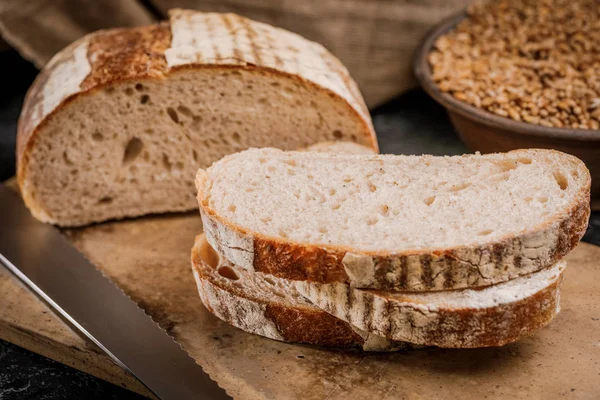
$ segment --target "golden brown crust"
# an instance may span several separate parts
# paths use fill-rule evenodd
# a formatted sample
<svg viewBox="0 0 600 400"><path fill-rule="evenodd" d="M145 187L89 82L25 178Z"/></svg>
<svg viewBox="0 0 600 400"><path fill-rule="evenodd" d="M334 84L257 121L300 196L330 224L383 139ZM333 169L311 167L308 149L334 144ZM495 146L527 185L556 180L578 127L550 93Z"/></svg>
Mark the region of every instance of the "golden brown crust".
<svg viewBox="0 0 600 400"><path fill-rule="evenodd" d="M123 80L149 78L163 78L168 69L164 53L171 43L171 37L170 24L163 22L155 25L133 28L114 29L97 32L90 40L88 47L88 59L91 64L91 72L82 83L80 89L85 92L95 87Z"/></svg>
<svg viewBox="0 0 600 400"><path fill-rule="evenodd" d="M357 347L362 348L366 340L361 336L347 323L315 307L293 307L258 299L238 288L224 285L210 274L205 272L215 260L202 234L197 239L192 251L192 267L201 278L202 282L201 290L204 304L209 312L217 316L221 315L227 322L239 327L245 326L237 320L237 316L228 312L229 306L222 303L234 300L241 307L248 303L260 304L265 320L274 324L279 335L279 339L287 342L302 343L331 347ZM397 349L401 345L397 343L392 349ZM210 297L208 293L214 294Z"/></svg>
<svg viewBox="0 0 600 400"><path fill-rule="evenodd" d="M420 305L410 300L407 304L399 297L389 298L388 293L369 290L351 289L340 285L302 284L299 290L318 306L344 320L350 320L360 328L396 340L402 340L418 344L450 348L471 348L501 346L518 340L547 325L560 310L560 290L563 277L562 270L553 282L532 295L517 301L504 303L491 307L472 307L453 309L441 307L430 310L428 304ZM361 304L356 314L352 304ZM347 298L345 303L338 300Z"/></svg>
<svg viewBox="0 0 600 400"><path fill-rule="evenodd" d="M286 279L322 283L343 282L359 287L384 290L421 291L482 287L491 285L534 272L550 266L561 259L578 244L586 230L590 213L590 195L591 179L587 173L587 181L571 208L561 215L517 236L507 236L496 242L478 246L435 250L406 251L389 254L373 252L360 252L373 262L374 275L369 284L353 282L344 261L345 254L352 253L353 249L340 246L310 245L262 235L256 232L246 232L240 227L220 216L203 201L204 196L201 189L206 178L199 170L197 178L198 196L200 209L209 239L212 231L219 230L219 237L226 237L230 234L245 238L253 245L244 251L252 252L252 269ZM536 238L541 236L549 239L546 244L548 252L540 251L533 257L525 255L525 250L536 249L538 245ZM211 243L221 254L227 257L229 252L239 250L227 248L227 242ZM409 265L419 265L422 271L419 279L409 279Z"/></svg>

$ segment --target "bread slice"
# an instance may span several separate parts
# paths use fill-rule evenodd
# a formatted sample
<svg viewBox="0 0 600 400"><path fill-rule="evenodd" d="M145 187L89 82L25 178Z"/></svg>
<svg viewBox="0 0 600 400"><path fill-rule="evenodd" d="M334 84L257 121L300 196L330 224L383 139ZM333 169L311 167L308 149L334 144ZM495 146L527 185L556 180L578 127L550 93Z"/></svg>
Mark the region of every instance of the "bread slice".
<svg viewBox="0 0 600 400"><path fill-rule="evenodd" d="M202 302L209 311L222 320L247 332L286 342L304 343L321 346L344 347L356 347L370 351L392 351L411 348L410 344L391 340L360 330L314 306L296 291L292 283L284 280L259 273L251 273L220 258L209 245L203 234L197 236L192 251L192 268Z"/></svg>
<svg viewBox="0 0 600 400"><path fill-rule="evenodd" d="M194 175L199 167L204 168L227 154L251 147L271 146L286 149L294 149L329 140L353 141L377 149L376 139L368 111L355 83L344 66L322 46L290 32L235 15L173 10L168 21L151 26L101 31L88 35L57 54L41 72L27 95L19 122L17 145L19 186L26 204L37 219L64 226L75 226L111 219L195 208Z"/></svg>
<svg viewBox="0 0 600 400"><path fill-rule="evenodd" d="M288 279L324 283L343 282L356 287L408 291L426 291L488 286L546 268L558 261L576 245L585 231L589 214L590 175L584 164L573 156L550 150L520 150L502 154L460 156L456 157L361 155L285 152L274 149L252 149L222 158L207 170L199 170L197 176L198 200L208 242L221 254L238 266Z"/></svg>
<svg viewBox="0 0 600 400"><path fill-rule="evenodd" d="M319 284L302 281L295 282L296 288L314 304L335 316L361 329L396 340L425 345L453 348L465 348L499 346L513 342L548 324L560 310L560 290L563 272L567 265L563 260L546 269L480 290L467 289L426 293L395 293L362 289L354 289L344 283Z"/></svg>

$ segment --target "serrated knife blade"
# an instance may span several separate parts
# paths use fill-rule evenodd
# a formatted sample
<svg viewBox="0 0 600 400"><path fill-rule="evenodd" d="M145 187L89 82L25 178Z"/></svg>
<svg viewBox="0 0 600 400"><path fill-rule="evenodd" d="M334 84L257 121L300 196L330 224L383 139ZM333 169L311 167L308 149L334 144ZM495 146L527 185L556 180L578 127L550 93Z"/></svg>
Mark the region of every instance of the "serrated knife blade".
<svg viewBox="0 0 600 400"><path fill-rule="evenodd" d="M51 225L42 223L33 218L18 195L4 185L0 185L0 262L59 313L96 344L116 362L135 376L159 398L165 400L204 399L232 399L228 394L163 330L128 297L81 254Z"/></svg>

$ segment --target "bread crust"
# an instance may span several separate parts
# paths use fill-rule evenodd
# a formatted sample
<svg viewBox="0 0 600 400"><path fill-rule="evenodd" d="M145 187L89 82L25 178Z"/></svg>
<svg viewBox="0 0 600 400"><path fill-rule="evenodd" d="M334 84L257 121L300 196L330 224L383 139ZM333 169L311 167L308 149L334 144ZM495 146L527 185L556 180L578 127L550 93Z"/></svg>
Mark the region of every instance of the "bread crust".
<svg viewBox="0 0 600 400"><path fill-rule="evenodd" d="M330 347L355 347L370 351L393 351L410 348L410 344L393 341L364 332L314 306L300 305L294 307L275 302L269 302L243 290L243 285L236 289L235 286L223 284L207 271L211 270L210 264L219 260L210 261L205 236L200 234L196 239L191 258L193 271L201 299L208 311L228 323L248 332L285 342L302 343ZM229 263L219 263L220 267Z"/></svg>
<svg viewBox="0 0 600 400"><path fill-rule="evenodd" d="M249 232L221 216L208 206L203 192L207 176L205 171L199 170L196 179L200 212L208 242L221 254L240 267L269 274L286 279L322 283L343 282L354 287L384 290L415 291L425 291L483 287L499 283L546 268L560 260L577 245L586 230L590 212L590 194L591 178L584 166L586 176L586 183L571 206L561 214L528 229L515 236L508 235L496 241L479 245L440 249L429 249L391 253L375 252L359 252L354 249L340 246L306 244L263 235L257 232Z"/></svg>
<svg viewBox="0 0 600 400"><path fill-rule="evenodd" d="M318 284L301 281L296 283L297 290L322 309L362 329L393 339L419 344L450 348L468 348L500 346L513 342L548 324L560 310L560 289L565 265L563 261L556 269L547 285L529 296L515 301L500 302L494 306L470 304L459 307L442 304L422 304L411 299L411 295L394 297L385 292L370 290L354 289L345 284ZM539 273L533 273L530 279L538 279Z"/></svg>
<svg viewBox="0 0 600 400"><path fill-rule="evenodd" d="M171 10L170 21L144 27L111 29L91 33L70 45L56 55L40 73L27 93L19 120L17 134L17 179L25 202L35 216L44 221L56 223L35 200L27 181L27 168L31 151L36 141L36 137L45 125L73 101L120 82L141 81L149 79L168 79L169 75L180 70L211 68L222 70L236 68L260 71L265 74L281 75L325 93L334 100L342 104L362 122L365 142L374 149L378 149L375 133L365 104L356 85L341 62L319 45L286 31L231 14L202 13L184 10ZM197 58L169 66L165 53L173 49L172 25L191 19L190 26L199 23L192 18L202 16L218 24L223 23L231 36L244 29L250 32L256 29L261 33L249 38L249 46L245 48L235 48L236 42L222 40L217 43L226 52L235 52L236 58L225 57L208 59L202 55L202 49L193 49ZM307 57L306 64L322 58L326 64L325 70L313 75L310 68L299 68L289 59L285 57L274 63L278 56L269 48L255 45L265 36L276 38L284 32L306 44L306 52L298 54L298 58ZM49 81L54 81L56 88L53 101L49 103L44 92ZM64 79L70 79L70 90L63 90ZM71 69L89 74L69 74ZM73 63L65 71L65 64L69 62ZM259 53L263 55L262 59L254 56ZM84 53L85 57L74 58Z"/></svg>

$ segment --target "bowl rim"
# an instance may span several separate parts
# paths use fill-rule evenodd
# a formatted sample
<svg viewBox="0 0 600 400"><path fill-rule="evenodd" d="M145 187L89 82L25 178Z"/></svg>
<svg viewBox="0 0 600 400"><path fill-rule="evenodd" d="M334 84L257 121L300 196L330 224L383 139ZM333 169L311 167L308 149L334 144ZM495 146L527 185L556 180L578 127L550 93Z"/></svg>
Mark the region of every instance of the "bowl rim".
<svg viewBox="0 0 600 400"><path fill-rule="evenodd" d="M464 117L478 122L485 125L520 134L530 136L575 141L600 141L600 130L548 127L514 120L507 117L500 116L458 100L453 96L440 90L437 84L431 77L431 70L427 58L437 38L455 28L457 24L467 17L466 9L459 13L443 20L429 31L418 46L413 59L413 71L420 86L433 98L450 112L454 112Z"/></svg>

